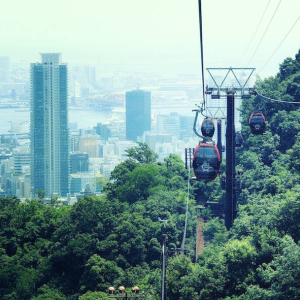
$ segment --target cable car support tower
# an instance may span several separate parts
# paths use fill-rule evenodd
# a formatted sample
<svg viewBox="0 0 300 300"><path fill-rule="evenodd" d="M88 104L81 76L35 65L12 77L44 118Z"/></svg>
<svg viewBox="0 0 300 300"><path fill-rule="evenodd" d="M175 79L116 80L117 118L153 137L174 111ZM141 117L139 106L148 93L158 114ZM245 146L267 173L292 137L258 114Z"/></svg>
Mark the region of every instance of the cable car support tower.
<svg viewBox="0 0 300 300"><path fill-rule="evenodd" d="M254 88L246 88L250 78L255 69L253 68L233 68L206 68L216 87L211 88L207 87L206 94L211 96L211 99L215 99L226 98L226 118L227 122L226 131L226 196L224 205L225 225L228 231L232 226L237 213L237 193L238 183L236 178L235 161L235 134L236 136L235 127L235 98L249 99L254 92ZM213 74L214 70L221 70L226 72L226 74L222 80L221 84L218 84L216 79ZM226 81L231 74L238 85L229 88L224 86ZM248 72L248 76L242 82L238 79L237 72Z"/></svg>

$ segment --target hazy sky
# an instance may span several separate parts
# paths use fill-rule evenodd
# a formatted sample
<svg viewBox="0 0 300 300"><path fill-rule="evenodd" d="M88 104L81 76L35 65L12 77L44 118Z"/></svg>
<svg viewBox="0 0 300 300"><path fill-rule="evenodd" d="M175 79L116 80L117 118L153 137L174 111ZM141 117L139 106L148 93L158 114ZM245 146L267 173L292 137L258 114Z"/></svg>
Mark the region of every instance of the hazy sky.
<svg viewBox="0 0 300 300"><path fill-rule="evenodd" d="M64 62L110 63L118 65L119 72L131 65L142 71L147 71L147 65L152 67L152 71L163 72L172 66L172 71L186 73L200 71L198 8L198 0L46 0L0 0L1 7L0 30L0 55L8 55L12 60L39 61L39 52L62 52ZM229 66L236 66L251 38L269 0L202 0L203 5L204 45L205 67ZM259 70L281 41L300 14L300 0L282 0L276 15L251 65ZM287 56L294 56L300 47L300 20L284 43L260 75L264 76L276 73L280 62ZM272 0L256 37L240 66L246 66L280 0Z"/></svg>

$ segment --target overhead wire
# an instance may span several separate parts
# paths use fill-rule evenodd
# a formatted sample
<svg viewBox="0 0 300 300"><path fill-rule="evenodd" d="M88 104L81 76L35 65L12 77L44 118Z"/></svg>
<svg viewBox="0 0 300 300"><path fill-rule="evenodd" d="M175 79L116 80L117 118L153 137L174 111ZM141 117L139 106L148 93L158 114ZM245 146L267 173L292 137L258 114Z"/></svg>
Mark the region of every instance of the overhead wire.
<svg viewBox="0 0 300 300"><path fill-rule="evenodd" d="M199 26L200 42L200 46L201 62L202 80L202 90L203 96L202 109L201 114L205 105L205 100L204 77L204 61L203 46L203 42L202 17L202 5L201 0L198 0L199 18Z"/></svg>
<svg viewBox="0 0 300 300"><path fill-rule="evenodd" d="M299 20L300 18L300 14L294 23L282 40L275 50L263 66L259 71L258 73L260 73L269 62L272 58L283 43L288 36Z"/></svg>
<svg viewBox="0 0 300 300"><path fill-rule="evenodd" d="M237 64L239 64L241 62L245 55L248 51L249 48L252 43L261 24L267 10L271 1L272 0L269 0L261 18L251 39L246 48L246 49Z"/></svg>
<svg viewBox="0 0 300 300"><path fill-rule="evenodd" d="M256 48L247 65L248 67L249 65L252 61L263 40L271 24L278 9L280 4L281 4L282 0L280 0L270 20L260 40Z"/></svg>
<svg viewBox="0 0 300 300"><path fill-rule="evenodd" d="M201 107L199 110L196 110L196 115L194 125L194 130L195 134L199 136L196 129L196 123L199 111L203 116L203 111L205 107L205 92L204 85L205 87L204 80L204 69L203 40L202 19L202 4L201 0L198 0L199 18L199 23L200 43L201 61L202 81L202 91L203 99ZM188 217L189 204L190 192L190 165L189 163L188 174L188 189L186 207L185 217L185 221L183 237L181 245L181 250L184 251L185 244L186 238L187 227Z"/></svg>
<svg viewBox="0 0 300 300"><path fill-rule="evenodd" d="M292 104L300 104L300 102L297 102L287 101L275 99L268 97L265 96L256 91L257 95L268 100L281 103Z"/></svg>
<svg viewBox="0 0 300 300"><path fill-rule="evenodd" d="M203 29L202 22L202 5L201 0L198 0L199 16L199 23L200 43L200 48L201 62L202 82L202 91L203 101L199 104L201 105L197 105L198 109L194 110L196 113L193 130L196 135L201 138L204 139L208 140L212 142L211 138L206 138L197 132L197 122L199 111L203 117L207 119L207 115L204 115L203 113L205 109L206 101L206 95L204 85L205 87L204 78L204 69L203 40L203 32L202 27Z"/></svg>
<svg viewBox="0 0 300 300"><path fill-rule="evenodd" d="M200 107L196 110L195 109L196 113L194 125L194 132L197 136L202 138L205 139L204 137L197 132L196 125L199 111L205 119L207 116L203 114L204 109L205 111L206 100L205 96L206 96L205 90L204 85L205 87L204 76L204 60L203 41L203 35L202 16L202 1L200 0L198 0L199 25L200 43L201 66L202 78L202 94L203 100ZM213 141L209 138L206 138L211 141Z"/></svg>
<svg viewBox="0 0 300 300"><path fill-rule="evenodd" d="M190 164L188 164L188 188L186 202L185 222L184 231L183 237L181 245L181 251L184 251L185 244L186 238L187 227L188 217L189 208L190 190L190 177L191 171Z"/></svg>

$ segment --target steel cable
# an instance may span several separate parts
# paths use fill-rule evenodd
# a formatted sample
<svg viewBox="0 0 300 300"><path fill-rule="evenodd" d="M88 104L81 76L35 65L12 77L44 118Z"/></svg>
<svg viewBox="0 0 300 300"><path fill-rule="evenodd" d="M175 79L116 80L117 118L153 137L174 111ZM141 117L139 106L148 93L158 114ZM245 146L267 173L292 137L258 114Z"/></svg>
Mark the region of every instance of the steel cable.
<svg viewBox="0 0 300 300"><path fill-rule="evenodd" d="M294 22L292 26L284 37L283 39L272 54L263 66L258 73L260 73L272 58L280 47L287 37L292 30L299 20L300 19L300 15L299 15L295 22Z"/></svg>
<svg viewBox="0 0 300 300"><path fill-rule="evenodd" d="M186 236L187 229L188 215L189 206L190 190L190 172L191 168L189 163L188 172L188 186L187 199L186 206L185 221L184 232L182 241L181 246L181 251L184 251Z"/></svg>
<svg viewBox="0 0 300 300"><path fill-rule="evenodd" d="M247 52L254 39L263 19L268 8L271 1L272 0L269 0L269 1L266 6L262 16L254 33L242 56L238 62L237 64L239 64L242 60Z"/></svg>
<svg viewBox="0 0 300 300"><path fill-rule="evenodd" d="M264 38L269 28L276 13L282 0L280 0L272 16L270 21L267 26L265 31L262 36L262 37L259 42L254 52L247 65L248 67L249 65L253 59L256 53Z"/></svg>
<svg viewBox="0 0 300 300"><path fill-rule="evenodd" d="M203 42L203 36L202 13L202 5L201 0L198 0L199 16L199 24L200 42L200 46L201 58L201 62L202 80L202 91L203 95L202 110L203 108L203 102L205 107L205 101L204 78L204 65Z"/></svg>
<svg viewBox="0 0 300 300"><path fill-rule="evenodd" d="M281 103L292 104L300 104L300 102L294 102L281 100L275 99L268 97L265 96L256 91L257 95L259 95L259 96L268 100Z"/></svg>

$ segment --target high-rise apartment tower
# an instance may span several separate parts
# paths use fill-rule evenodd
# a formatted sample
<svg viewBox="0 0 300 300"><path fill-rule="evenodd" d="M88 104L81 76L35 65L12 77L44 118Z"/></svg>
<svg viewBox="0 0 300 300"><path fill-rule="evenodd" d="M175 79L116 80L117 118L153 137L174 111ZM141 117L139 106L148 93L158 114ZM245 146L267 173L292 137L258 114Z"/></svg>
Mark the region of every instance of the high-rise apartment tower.
<svg viewBox="0 0 300 300"><path fill-rule="evenodd" d="M66 196L69 191L69 143L68 120L68 86L67 65L61 63L61 53L44 53L40 55L43 62L31 64L31 164L32 195L35 196L39 190L45 191L45 197L60 196Z"/></svg>
<svg viewBox="0 0 300 300"><path fill-rule="evenodd" d="M126 139L128 140L137 141L137 137L142 137L145 131L151 131L151 93L147 91L139 90L135 90L126 93Z"/></svg>

